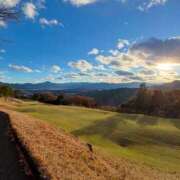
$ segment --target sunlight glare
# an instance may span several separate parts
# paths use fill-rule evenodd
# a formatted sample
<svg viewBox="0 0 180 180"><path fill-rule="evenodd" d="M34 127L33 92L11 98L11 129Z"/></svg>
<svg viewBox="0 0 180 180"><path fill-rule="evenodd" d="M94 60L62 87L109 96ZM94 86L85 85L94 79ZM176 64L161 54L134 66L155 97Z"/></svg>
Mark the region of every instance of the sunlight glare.
<svg viewBox="0 0 180 180"><path fill-rule="evenodd" d="M157 65L157 69L162 70L172 70L174 66L174 64L170 63L161 63L163 64L159 64Z"/></svg>

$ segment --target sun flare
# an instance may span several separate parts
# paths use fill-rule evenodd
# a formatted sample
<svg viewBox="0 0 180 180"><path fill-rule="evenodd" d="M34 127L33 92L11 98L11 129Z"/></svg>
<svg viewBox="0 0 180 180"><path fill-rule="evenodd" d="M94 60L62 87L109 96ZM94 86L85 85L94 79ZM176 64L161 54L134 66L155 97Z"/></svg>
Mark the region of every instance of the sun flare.
<svg viewBox="0 0 180 180"><path fill-rule="evenodd" d="M158 64L157 67L158 70L172 70L174 68L175 64L169 63L160 63L162 64Z"/></svg>

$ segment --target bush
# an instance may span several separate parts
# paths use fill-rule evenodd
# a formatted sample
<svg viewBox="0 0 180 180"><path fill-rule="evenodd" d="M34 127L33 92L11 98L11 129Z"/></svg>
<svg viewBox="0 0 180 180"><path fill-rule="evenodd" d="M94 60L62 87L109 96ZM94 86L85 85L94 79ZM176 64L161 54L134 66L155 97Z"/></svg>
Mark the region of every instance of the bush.
<svg viewBox="0 0 180 180"><path fill-rule="evenodd" d="M78 96L73 96L69 97L69 100L70 104L80 106L88 107L92 108L96 107L96 103L94 99L92 98L87 97L83 96L76 95Z"/></svg>
<svg viewBox="0 0 180 180"><path fill-rule="evenodd" d="M14 92L13 94L13 90L10 86L2 85L0 87L0 96L6 98L13 96Z"/></svg>
<svg viewBox="0 0 180 180"><path fill-rule="evenodd" d="M53 104L55 104L56 100L57 100L57 96L50 92L44 92L42 93L35 93L32 98L34 99L32 100L37 100L41 102Z"/></svg>
<svg viewBox="0 0 180 180"><path fill-rule="evenodd" d="M92 98L87 97L83 96L76 95L72 96L66 95L65 94L55 95L53 93L49 92L44 92L42 93L35 93L32 97L33 100L36 100L41 102L53 104L58 105L72 105L88 107L93 108L97 106L95 100Z"/></svg>

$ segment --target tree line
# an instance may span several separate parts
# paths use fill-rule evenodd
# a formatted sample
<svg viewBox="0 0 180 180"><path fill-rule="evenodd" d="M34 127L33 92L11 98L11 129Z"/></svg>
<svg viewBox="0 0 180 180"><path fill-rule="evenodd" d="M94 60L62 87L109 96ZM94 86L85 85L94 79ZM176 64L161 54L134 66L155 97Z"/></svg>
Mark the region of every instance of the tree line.
<svg viewBox="0 0 180 180"><path fill-rule="evenodd" d="M102 109L127 113L140 113L149 115L153 115L165 117L176 118L180 118L180 89L174 90L168 90L150 89L146 87L146 84L141 84L141 85L134 96L130 98L127 102L115 107L99 105L93 98L87 96L77 95L75 94L73 95L62 93L42 92L34 93L30 96L26 96L22 91L13 89L9 86L5 85L0 85L0 97L5 97L3 98L8 99L8 97L12 97L22 99L27 99L34 100L45 103L56 105L70 105L81 106L91 108L97 108Z"/></svg>
<svg viewBox="0 0 180 180"><path fill-rule="evenodd" d="M94 99L89 97L77 95L72 95L62 94L56 95L51 92L44 92L40 93L34 93L32 97L32 99L37 101L50 104L59 105L71 105L82 106L86 107L93 108L97 107L97 105Z"/></svg>
<svg viewBox="0 0 180 180"><path fill-rule="evenodd" d="M141 113L149 115L153 115L166 117L175 118L180 118L180 90L168 90L170 91L155 89L149 89L145 86L147 85L143 83L140 87L135 96L128 101L128 102L121 105L119 110L122 112L131 113Z"/></svg>
<svg viewBox="0 0 180 180"><path fill-rule="evenodd" d="M13 97L15 92L10 86L2 85L0 85L0 97L4 97L6 99L9 97Z"/></svg>
<svg viewBox="0 0 180 180"><path fill-rule="evenodd" d="M14 89L7 85L0 85L0 97L2 97L6 99L6 100L10 97L21 99L26 99L39 101L39 102L51 104L56 105L69 105L82 106L92 108L98 107L96 102L93 98L79 95L70 95L59 93L61 94L57 95L51 92L44 92L34 93L34 94L30 96L26 96L26 95L23 91L19 90L14 90Z"/></svg>

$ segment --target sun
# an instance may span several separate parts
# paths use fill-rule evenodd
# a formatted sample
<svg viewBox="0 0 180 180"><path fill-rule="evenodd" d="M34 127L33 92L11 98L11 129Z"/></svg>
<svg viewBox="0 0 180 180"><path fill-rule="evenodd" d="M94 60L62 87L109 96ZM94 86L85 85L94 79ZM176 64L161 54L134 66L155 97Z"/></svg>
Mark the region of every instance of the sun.
<svg viewBox="0 0 180 180"><path fill-rule="evenodd" d="M175 65L176 64L168 63L162 63L157 65L157 69L162 70L172 70Z"/></svg>

